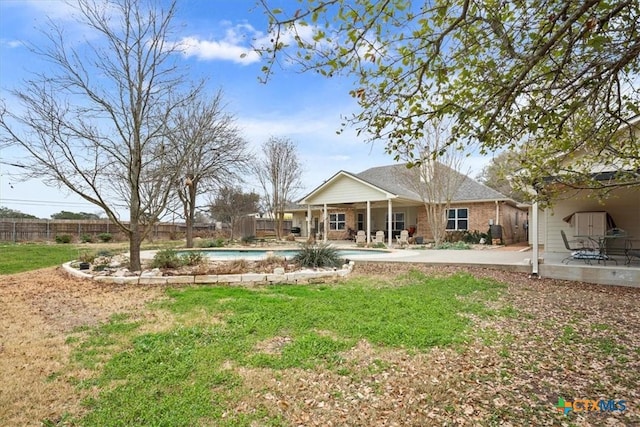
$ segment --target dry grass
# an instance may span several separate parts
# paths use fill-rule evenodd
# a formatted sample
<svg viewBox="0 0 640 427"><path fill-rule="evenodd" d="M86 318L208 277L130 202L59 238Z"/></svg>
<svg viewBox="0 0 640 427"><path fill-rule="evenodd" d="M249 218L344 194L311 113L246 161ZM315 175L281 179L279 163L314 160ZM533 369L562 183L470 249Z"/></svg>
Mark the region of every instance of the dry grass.
<svg viewBox="0 0 640 427"><path fill-rule="evenodd" d="M496 303L496 309L514 310L499 316L475 319L477 337L461 349L434 349L427 353L375 348L364 340L342 355L345 363L341 372L322 368L311 370L290 369L277 371L228 365L242 376L247 394L230 410L248 413L265 409L293 425L493 425L518 425L518 420L534 420L539 425L558 425L563 422L579 425L638 425L640 421L640 318L639 289L590 285L551 280L530 280L520 274L479 269L471 271L474 275L491 277L509 284L505 293ZM107 321L112 314L125 312L143 322L142 331L167 330L175 320L166 312L146 307L147 302L164 298L163 288L99 284L67 277L54 268L0 277L0 373L0 425L39 425L42 419L58 420L63 413L80 414L83 395L68 379L84 377L83 372L69 372L69 359L72 347L66 340L78 327ZM626 399L628 410L622 415L575 414L568 419L558 415L553 405L559 398ZM370 277L395 277L406 265L369 264L357 267L356 273ZM287 336L262 342L256 351L277 352L287 342ZM430 274L449 275L457 268L425 268Z"/></svg>

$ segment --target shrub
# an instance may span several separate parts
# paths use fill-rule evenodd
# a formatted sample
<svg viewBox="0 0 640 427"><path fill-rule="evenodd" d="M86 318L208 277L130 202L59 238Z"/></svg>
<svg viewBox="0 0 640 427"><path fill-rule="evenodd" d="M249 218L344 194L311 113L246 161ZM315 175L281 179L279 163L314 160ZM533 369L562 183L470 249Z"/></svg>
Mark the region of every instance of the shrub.
<svg viewBox="0 0 640 427"><path fill-rule="evenodd" d="M111 257L113 256L113 252L109 250L103 249L98 251L97 252L97 256L100 257Z"/></svg>
<svg viewBox="0 0 640 427"><path fill-rule="evenodd" d="M464 250L471 249L470 245L462 241L458 241L453 243L449 242L444 242L439 245L436 249L443 249L460 250Z"/></svg>
<svg viewBox="0 0 640 427"><path fill-rule="evenodd" d="M56 235L55 238L56 243L63 244L67 244L71 242L72 238L72 236L68 234L65 234L61 235Z"/></svg>
<svg viewBox="0 0 640 427"><path fill-rule="evenodd" d="M98 234L98 238L103 242L106 243L112 240L112 234L110 233L105 233L107 232Z"/></svg>
<svg viewBox="0 0 640 427"><path fill-rule="evenodd" d="M335 267L340 265L343 261L338 254L337 249L328 245L320 244L316 245L312 244L304 244L301 248L298 254L294 257L294 261L303 267L317 268L318 267Z"/></svg>
<svg viewBox="0 0 640 427"><path fill-rule="evenodd" d="M265 258L266 259L259 260L255 262L255 267L262 270L271 270L276 267L286 267L288 261L283 257L275 255L272 255Z"/></svg>
<svg viewBox="0 0 640 427"><path fill-rule="evenodd" d="M86 252L79 254L78 260L81 262L93 263L96 258L96 254L87 252Z"/></svg>
<svg viewBox="0 0 640 427"><path fill-rule="evenodd" d="M89 234L82 234L80 237L80 241L83 243L92 243L93 241L93 237Z"/></svg>
<svg viewBox="0 0 640 427"><path fill-rule="evenodd" d="M203 254L199 252L189 252L186 254L182 254L181 259L182 265L191 266L193 266L201 264L205 261L205 258Z"/></svg>
<svg viewBox="0 0 640 427"><path fill-rule="evenodd" d="M256 241L256 237L252 235L250 236L244 236L241 238L241 242L246 245L249 244L250 244Z"/></svg>
<svg viewBox="0 0 640 427"><path fill-rule="evenodd" d="M225 244L225 240L221 238L216 238L218 239L212 240L210 239L201 241L198 245L199 247L206 248L213 248L224 247Z"/></svg>
<svg viewBox="0 0 640 427"><path fill-rule="evenodd" d="M246 273L249 268L249 263L244 259L236 259L229 262L224 263L215 267L212 271L213 274L239 274Z"/></svg>
<svg viewBox="0 0 640 427"><path fill-rule="evenodd" d="M175 250L171 249L165 249L157 252L154 257L151 263L151 268L177 268L183 265L183 258L179 256Z"/></svg>

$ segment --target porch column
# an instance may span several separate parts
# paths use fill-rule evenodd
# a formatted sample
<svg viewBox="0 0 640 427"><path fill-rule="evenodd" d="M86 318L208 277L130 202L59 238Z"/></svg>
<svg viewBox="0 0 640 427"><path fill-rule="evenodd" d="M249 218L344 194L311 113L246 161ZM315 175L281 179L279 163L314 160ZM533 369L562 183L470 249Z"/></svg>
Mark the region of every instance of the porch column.
<svg viewBox="0 0 640 427"><path fill-rule="evenodd" d="M327 209L327 205L325 202L324 206L323 219L324 224L323 237L323 241L326 245L328 238L327 239L328 232L328 218Z"/></svg>
<svg viewBox="0 0 640 427"><path fill-rule="evenodd" d="M498 225L500 224L500 219L499 221L500 216L499 209L499 203L497 200L495 201L496 211L495 213L496 217L495 224Z"/></svg>
<svg viewBox="0 0 640 427"><path fill-rule="evenodd" d="M366 205L366 211L367 209L366 218L366 241L368 245L371 241L371 204L370 200L367 200Z"/></svg>
<svg viewBox="0 0 640 427"><path fill-rule="evenodd" d="M307 238L310 238L311 236L311 226L312 222L311 209L311 205L309 204L307 204L307 216L306 220L307 226Z"/></svg>
<svg viewBox="0 0 640 427"><path fill-rule="evenodd" d="M392 243L393 239L392 232L393 223L392 214L392 203L391 199L388 199L388 247L392 247Z"/></svg>

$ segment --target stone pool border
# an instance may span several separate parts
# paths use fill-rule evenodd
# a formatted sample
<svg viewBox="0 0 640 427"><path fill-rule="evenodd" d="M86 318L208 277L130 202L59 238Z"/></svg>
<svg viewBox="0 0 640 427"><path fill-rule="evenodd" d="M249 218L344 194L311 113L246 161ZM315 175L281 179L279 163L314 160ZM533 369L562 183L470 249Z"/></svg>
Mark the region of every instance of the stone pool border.
<svg viewBox="0 0 640 427"><path fill-rule="evenodd" d="M341 269L331 270L304 270L280 274L270 273L255 273L216 275L192 275L170 276L145 276L143 272L134 276L111 276L95 275L82 271L71 266L72 262L63 263L62 267L67 273L76 277L93 280L103 283L138 285L203 284L240 285L300 284L310 284L325 283L329 281L334 282L352 272L355 262L351 261Z"/></svg>

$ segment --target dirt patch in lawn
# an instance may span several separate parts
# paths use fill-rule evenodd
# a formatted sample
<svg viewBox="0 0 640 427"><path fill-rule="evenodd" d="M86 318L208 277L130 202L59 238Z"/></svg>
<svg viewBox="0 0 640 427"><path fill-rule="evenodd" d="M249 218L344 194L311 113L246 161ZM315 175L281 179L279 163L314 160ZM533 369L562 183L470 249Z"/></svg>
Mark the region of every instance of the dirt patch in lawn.
<svg viewBox="0 0 640 427"><path fill-rule="evenodd" d="M135 287L107 284L73 278L56 269L50 268L19 274L0 277L0 370L1 376L0 391L0 425L40 425L41 419L57 420L63 413L76 413L80 412L78 391L65 377L59 375L68 363L72 347L67 342L68 335L79 326L95 325L106 321L115 313L127 312L134 316L142 316L146 302L161 298L164 294L163 289L150 287ZM81 377L82 373L74 373Z"/></svg>
<svg viewBox="0 0 640 427"><path fill-rule="evenodd" d="M280 416L292 425L534 425L640 425L640 302L640 289L590 285L554 280L529 280L526 275L487 269L465 269L473 275L491 278L507 284L504 294L492 306L499 314L474 319L473 337L461 348L434 349L425 353L396 349L378 348L363 340L343 354L341 368L295 369L277 371L229 366L242 375L247 392L231 411L260 412ZM53 268L0 277L0 424L5 425L40 425L41 420L60 420L64 413L81 414L81 394L64 373L73 347L67 340L76 327L106 322L114 313L127 313L144 321L143 330L162 330L171 326L173 319L165 313L147 308L147 302L164 298L164 287L103 284L72 278ZM627 409L621 413L575 412L565 416L554 408L559 399L625 400ZM415 265L370 263L357 267L354 274L380 278L392 278ZM256 350L275 354L289 343L285 335L261 343ZM429 274L447 275L461 271L451 267L417 267ZM83 373L73 372L76 379Z"/></svg>

